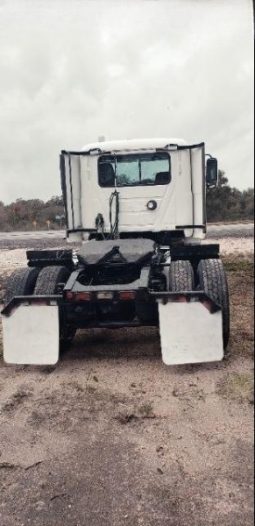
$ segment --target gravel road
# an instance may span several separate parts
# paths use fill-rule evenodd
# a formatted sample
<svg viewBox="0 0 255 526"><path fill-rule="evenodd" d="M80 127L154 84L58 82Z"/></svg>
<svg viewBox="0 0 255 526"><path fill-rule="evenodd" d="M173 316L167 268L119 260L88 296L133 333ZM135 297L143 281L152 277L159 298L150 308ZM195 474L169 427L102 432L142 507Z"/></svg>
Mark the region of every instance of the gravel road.
<svg viewBox="0 0 255 526"><path fill-rule="evenodd" d="M254 223L237 223L233 224L208 224L207 237L219 238L226 237L250 237L254 236ZM61 239L61 241L65 239L65 230L49 230L47 231L36 231L24 232L20 231L8 232L0 232L0 243L3 243L5 241L14 241L21 242L19 241L42 240L47 239L48 241Z"/></svg>
<svg viewBox="0 0 255 526"><path fill-rule="evenodd" d="M208 224L208 230L207 237L211 237L220 239L226 237L235 237L239 238L254 237L254 223L236 223L234 224Z"/></svg>

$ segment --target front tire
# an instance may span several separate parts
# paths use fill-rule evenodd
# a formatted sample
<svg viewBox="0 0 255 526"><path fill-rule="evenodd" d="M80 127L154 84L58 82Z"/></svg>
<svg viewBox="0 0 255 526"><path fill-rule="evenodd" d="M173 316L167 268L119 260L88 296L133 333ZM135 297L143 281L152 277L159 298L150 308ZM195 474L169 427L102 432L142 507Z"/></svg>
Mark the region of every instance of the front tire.
<svg viewBox="0 0 255 526"><path fill-rule="evenodd" d="M199 283L200 287L210 298L221 306L223 322L223 339L224 349L226 349L229 341L230 329L230 318L229 295L227 278L222 261L219 259L209 259L205 260L201 260L198 266L197 273L198 271Z"/></svg>

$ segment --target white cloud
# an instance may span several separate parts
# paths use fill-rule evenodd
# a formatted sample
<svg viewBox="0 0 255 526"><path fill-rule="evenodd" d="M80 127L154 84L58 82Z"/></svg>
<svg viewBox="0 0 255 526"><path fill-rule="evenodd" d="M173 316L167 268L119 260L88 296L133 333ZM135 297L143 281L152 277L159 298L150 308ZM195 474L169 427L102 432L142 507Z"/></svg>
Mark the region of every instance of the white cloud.
<svg viewBox="0 0 255 526"><path fill-rule="evenodd" d="M58 154L61 148L78 148L104 134L106 139L149 136L182 136L191 142L204 139L210 152L218 157L221 168L225 170L231 184L243 188L252 185L253 176L252 155L252 3L248 0L217 1L191 0L109 1L14 0L0 3L0 90L1 101L0 116L0 200L9 201L21 196L46 198L60 193L58 170Z"/></svg>

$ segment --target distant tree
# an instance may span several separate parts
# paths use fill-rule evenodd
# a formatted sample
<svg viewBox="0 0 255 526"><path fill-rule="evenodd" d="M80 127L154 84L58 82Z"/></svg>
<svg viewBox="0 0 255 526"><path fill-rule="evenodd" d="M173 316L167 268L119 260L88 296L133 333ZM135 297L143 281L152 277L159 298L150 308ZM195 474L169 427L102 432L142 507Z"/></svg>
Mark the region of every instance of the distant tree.
<svg viewBox="0 0 255 526"><path fill-rule="evenodd" d="M225 172L223 170L219 170L218 173L218 187L220 187L220 188L228 186L229 180L228 182L228 178L225 176Z"/></svg>
<svg viewBox="0 0 255 526"><path fill-rule="evenodd" d="M53 196L47 201L46 201L45 205L48 206L58 206L63 207L64 205L62 196Z"/></svg>
<svg viewBox="0 0 255 526"><path fill-rule="evenodd" d="M254 218L254 191L253 187L243 191L241 198L240 207L240 211L242 218L246 219L250 219L253 220Z"/></svg>
<svg viewBox="0 0 255 526"><path fill-rule="evenodd" d="M4 230L7 226L8 221L7 220L7 215L6 210L2 201L0 201L0 230Z"/></svg>
<svg viewBox="0 0 255 526"><path fill-rule="evenodd" d="M219 185L215 188L207 188L207 217L208 221L222 221L226 220L229 221L245 219L253 219L254 215L254 190L250 189L242 192L234 187L230 187L228 179L225 175L224 171L219 170Z"/></svg>
<svg viewBox="0 0 255 526"><path fill-rule="evenodd" d="M65 214L63 201L62 197L58 196L53 196L51 199L46 202L43 209L40 214L40 220L45 223L45 222L50 221L53 227L54 225L58 226L60 223L58 218L60 217L62 218ZM63 221L61 221L61 224L63 224Z"/></svg>

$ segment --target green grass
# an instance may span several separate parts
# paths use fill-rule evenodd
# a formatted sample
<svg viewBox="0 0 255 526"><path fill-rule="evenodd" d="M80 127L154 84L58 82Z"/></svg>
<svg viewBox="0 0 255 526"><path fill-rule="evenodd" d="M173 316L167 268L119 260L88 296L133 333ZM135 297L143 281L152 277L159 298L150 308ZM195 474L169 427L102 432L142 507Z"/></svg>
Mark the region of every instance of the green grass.
<svg viewBox="0 0 255 526"><path fill-rule="evenodd" d="M233 272L245 272L249 274L249 275L253 275L254 271L254 264L252 260L252 259L245 258L232 256L226 256L222 258L224 265L226 271Z"/></svg>

